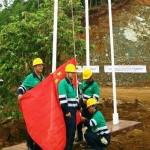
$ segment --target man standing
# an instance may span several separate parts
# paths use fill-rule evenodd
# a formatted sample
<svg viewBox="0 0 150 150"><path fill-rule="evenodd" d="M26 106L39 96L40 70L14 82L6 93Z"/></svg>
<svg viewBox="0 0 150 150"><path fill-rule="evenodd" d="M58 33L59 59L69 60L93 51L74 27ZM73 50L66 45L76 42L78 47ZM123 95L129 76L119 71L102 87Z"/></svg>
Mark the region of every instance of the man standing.
<svg viewBox="0 0 150 150"><path fill-rule="evenodd" d="M34 72L28 75L23 82L19 87L17 92L18 94L18 100L22 100L21 99L24 93L27 93L25 92L33 88L34 87L44 79L44 76L42 75L44 64L41 58L37 58L33 60L33 64L32 64ZM34 142L32 138L30 136L28 132L27 133L27 142L28 150L41 150L41 149L38 145L38 144Z"/></svg>
<svg viewBox="0 0 150 150"><path fill-rule="evenodd" d="M92 77L92 71L90 69L86 68L85 70L84 68L83 75L83 80L84 80L79 86L79 90L80 92L78 93L82 94L82 97L81 97L79 102L80 104L82 116L86 117L90 119L91 118L91 114L87 111L86 106L87 99L91 98L95 98L98 102L98 100L100 96L100 89L97 83L97 82L94 81ZM83 124L82 122L77 125L77 139L76 137L75 142L79 142L83 140L82 126Z"/></svg>
<svg viewBox="0 0 150 150"><path fill-rule="evenodd" d="M97 106L97 101L93 98L89 98L87 101L87 108L90 114L92 114L92 118L90 119L84 118L86 117L81 117L81 121L83 121L85 126L89 127L88 128L85 132L84 136L88 144L95 150L102 150L109 145L110 141L110 132L107 127L106 122L102 113L98 110L97 109L96 104Z"/></svg>
<svg viewBox="0 0 150 150"><path fill-rule="evenodd" d="M72 64L68 64L65 69L66 75L66 77L60 81L60 82L58 86L58 90L60 103L64 116L65 123L66 127L66 145L64 150L72 150L74 139L76 127L76 112L78 108L79 105L77 95L76 90L72 82L72 81L74 78L76 71L76 69L74 65Z"/></svg>

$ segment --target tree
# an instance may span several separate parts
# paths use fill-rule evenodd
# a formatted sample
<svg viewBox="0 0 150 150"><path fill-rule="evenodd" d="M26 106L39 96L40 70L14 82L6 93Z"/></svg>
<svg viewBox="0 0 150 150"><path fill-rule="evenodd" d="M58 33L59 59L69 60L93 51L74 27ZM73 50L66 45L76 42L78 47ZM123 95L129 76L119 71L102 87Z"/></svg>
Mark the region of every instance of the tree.
<svg viewBox="0 0 150 150"><path fill-rule="evenodd" d="M0 42L0 77L4 80L4 84L0 88L0 102L3 107L3 111L8 109L11 111L6 111L6 116L18 116L20 115L18 111L17 105L16 90L17 88L24 79L24 78L32 69L31 64L33 59L37 57L41 57L44 61L45 65L45 71L44 69L45 76L51 72L51 67L53 34L53 0L46 0L45 2L40 4L39 10L31 12L27 10L30 7L26 7L26 12L23 8L21 11L18 11L18 14L22 16L16 17L17 10L13 10L14 14L13 14L8 17L9 21L2 26L1 25ZM63 0L59 2L58 31L58 44L57 42L58 56L61 57L58 62L64 62L66 58L68 59L74 56L74 45L73 40L72 19L68 13L71 11L71 3L67 3ZM85 40L77 39L76 37L79 33L84 31L84 28L80 26L80 22L81 16L75 15L74 18L75 27L74 32L75 30L76 46L76 53L78 56L78 60L85 55ZM74 11L81 11L80 0L74 0ZM14 4L12 7L18 8L17 3L14 7ZM5 11L10 11L11 7L9 10L6 9Z"/></svg>

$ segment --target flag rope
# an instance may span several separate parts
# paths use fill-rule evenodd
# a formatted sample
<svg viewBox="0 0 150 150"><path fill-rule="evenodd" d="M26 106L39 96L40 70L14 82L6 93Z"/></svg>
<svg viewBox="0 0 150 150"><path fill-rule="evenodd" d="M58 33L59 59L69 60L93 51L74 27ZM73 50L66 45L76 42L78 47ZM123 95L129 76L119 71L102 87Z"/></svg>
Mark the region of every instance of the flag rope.
<svg viewBox="0 0 150 150"><path fill-rule="evenodd" d="M75 41L76 41L75 38L75 33L74 29L75 27L74 22L74 18L73 5L73 1L71 0L71 4L72 18L72 25L73 39L74 51L74 55L76 59L76 51L75 48L76 50Z"/></svg>
<svg viewBox="0 0 150 150"><path fill-rule="evenodd" d="M76 49L75 40L76 42L75 37L75 30L74 32L75 28L74 30L75 27L74 22L74 18L73 5L73 1L71 0L71 4L72 18L72 29L73 37L74 51L74 56L76 61ZM76 80L77 84L76 82L77 94L77 98L79 96L78 93L78 84L77 73L76 75Z"/></svg>

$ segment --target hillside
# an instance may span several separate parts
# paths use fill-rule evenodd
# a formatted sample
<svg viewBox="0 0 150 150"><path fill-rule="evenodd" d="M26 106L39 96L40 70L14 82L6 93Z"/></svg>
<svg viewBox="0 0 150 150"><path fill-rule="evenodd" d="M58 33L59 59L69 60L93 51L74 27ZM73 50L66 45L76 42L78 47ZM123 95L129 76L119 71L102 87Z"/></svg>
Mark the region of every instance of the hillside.
<svg viewBox="0 0 150 150"><path fill-rule="evenodd" d="M124 0L112 5L113 19L113 29L114 45L115 65L146 65L147 73L143 74L142 73L136 74L126 73L117 73L116 75L117 85L120 86L136 86L150 86L150 76L149 72L150 68L149 69L150 58L149 60L150 54L149 48L150 46L150 19L149 21L150 13L150 1L146 0ZM89 13L90 31L90 43L96 45L96 49L91 52L91 60L90 65L100 65L100 74L95 74L95 78L99 83L101 85L106 85L109 81L110 83L112 78L110 73L104 73L104 65L111 65L110 44L109 31L108 8L107 4L99 7L98 6L91 9ZM79 38L85 39L85 34L81 34ZM83 14L82 25L86 24L84 23L85 18Z"/></svg>

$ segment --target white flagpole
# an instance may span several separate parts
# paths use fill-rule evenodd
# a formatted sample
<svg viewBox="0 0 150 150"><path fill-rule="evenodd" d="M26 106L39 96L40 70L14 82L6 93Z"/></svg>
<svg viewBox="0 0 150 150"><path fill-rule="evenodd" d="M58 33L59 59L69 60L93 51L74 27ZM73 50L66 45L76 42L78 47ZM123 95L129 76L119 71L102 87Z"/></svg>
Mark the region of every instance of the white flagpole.
<svg viewBox="0 0 150 150"><path fill-rule="evenodd" d="M53 73L56 69L56 61L57 47L57 27L58 13L58 0L54 0L54 17L53 32L53 43L52 58L52 71ZM50 113L50 126L49 130L50 132L52 128L52 124L51 123L53 119L52 118L53 116L51 112ZM53 100L51 104L51 110L53 107ZM53 129L54 131L54 128Z"/></svg>
<svg viewBox="0 0 150 150"><path fill-rule="evenodd" d="M58 13L58 0L54 0L54 17L53 32L53 44L52 59L52 71L53 73L56 69L56 61L57 47L57 27Z"/></svg>
<svg viewBox="0 0 150 150"><path fill-rule="evenodd" d="M111 50L111 54L112 68L112 73L113 87L113 103L114 107L113 120L113 124L118 124L119 122L117 110L116 94L116 80L115 75L114 60L114 47L113 38L113 34L112 19L112 11L111 4L111 0L108 0L109 14L109 19L110 33L110 38Z"/></svg>
<svg viewBox="0 0 150 150"><path fill-rule="evenodd" d="M86 66L89 67L90 65L90 60L89 47L89 11L88 0L85 0L85 10L86 14L85 12L86 17L85 15L86 19Z"/></svg>

